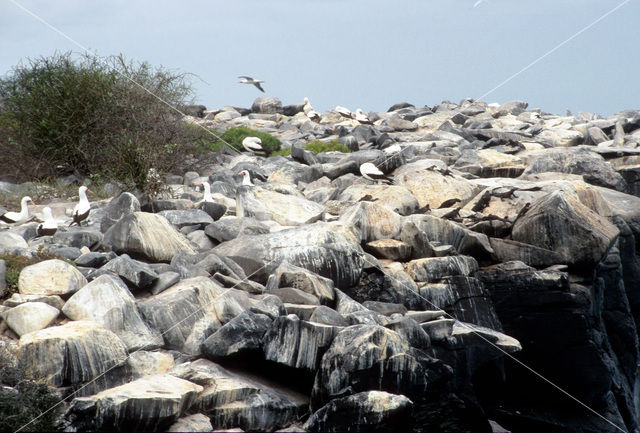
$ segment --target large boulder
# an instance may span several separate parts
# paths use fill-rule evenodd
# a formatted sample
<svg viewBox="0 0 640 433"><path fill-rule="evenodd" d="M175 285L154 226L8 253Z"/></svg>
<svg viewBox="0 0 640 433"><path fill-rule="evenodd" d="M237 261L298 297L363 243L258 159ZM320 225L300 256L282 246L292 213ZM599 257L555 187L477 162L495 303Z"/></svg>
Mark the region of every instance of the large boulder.
<svg viewBox="0 0 640 433"><path fill-rule="evenodd" d="M624 192L628 190L628 186L620 174L615 171L613 167L605 161L603 157L583 147L576 148L565 148L547 149L539 151L533 151L528 155L529 159L527 168L523 174L523 178L530 178L533 174L548 172L554 172L567 173L581 175L584 179L588 183L613 189Z"/></svg>
<svg viewBox="0 0 640 433"><path fill-rule="evenodd" d="M393 238L398 236L402 228L403 218L398 214L386 207L370 202L359 202L348 209L341 215L339 221L346 226L353 227L359 232L360 239L364 243L377 240Z"/></svg>
<svg viewBox="0 0 640 433"><path fill-rule="evenodd" d="M314 222L320 220L326 208L322 205L312 201L289 194L284 194L257 187L249 187L245 186L239 188L236 197L236 213L238 217L252 217L258 220L272 220L284 226L301 225L309 224Z"/></svg>
<svg viewBox="0 0 640 433"><path fill-rule="evenodd" d="M189 254L195 254L196 250L191 242L183 235L176 230L167 219L159 215L143 212L135 212L124 217L114 225L105 233L103 241L105 245L110 246L117 254L125 253L134 258L156 262L169 262L174 255L181 252Z"/></svg>
<svg viewBox="0 0 640 433"><path fill-rule="evenodd" d="M413 213L419 206L418 201L406 187L397 185L375 185L353 184L342 191L337 200L348 201L371 201L377 204L385 207L401 215L408 215Z"/></svg>
<svg viewBox="0 0 640 433"><path fill-rule="evenodd" d="M123 192L120 196L113 198L105 208L104 215L101 221L100 229L102 233L104 233L117 222L125 216L141 210L141 206L137 198L132 194L128 192Z"/></svg>
<svg viewBox="0 0 640 433"><path fill-rule="evenodd" d="M351 432L355 433L366 432L391 432L411 431L413 426L412 417L413 401L402 395L396 395L381 391L366 391L349 396L332 400L312 415L305 427L310 432L336 432Z"/></svg>
<svg viewBox="0 0 640 433"><path fill-rule="evenodd" d="M270 97L260 97L255 99L250 110L255 113L269 114L282 113L283 109L282 102L278 98Z"/></svg>
<svg viewBox="0 0 640 433"><path fill-rule="evenodd" d="M316 371L322 356L331 343L339 328L324 324L302 321L295 314L281 316L276 319L263 337L264 354L266 359L295 368Z"/></svg>
<svg viewBox="0 0 640 433"><path fill-rule="evenodd" d="M26 302L5 311L0 315L11 329L19 336L35 331L43 329L50 325L59 315L60 310L43 302Z"/></svg>
<svg viewBox="0 0 640 433"><path fill-rule="evenodd" d="M270 326L272 321L269 317L263 314L258 314L251 311L245 311L235 317L225 324L206 339L202 344L202 353L207 357L211 359L217 359L245 352L254 352L262 349L262 340L263 336Z"/></svg>
<svg viewBox="0 0 640 433"><path fill-rule="evenodd" d="M161 335L156 330L151 330L142 318L135 304L135 299L124 284L118 277L110 275L102 275L89 283L71 297L65 304L62 310L65 315L73 320L84 320L96 322L115 333L125 344L128 350L133 351L140 349L154 349L162 346L163 342Z"/></svg>
<svg viewBox="0 0 640 433"><path fill-rule="evenodd" d="M214 430L240 428L244 431L272 431L288 426L308 411L308 400L297 393L289 391L284 387L269 383L264 378L259 382L237 373L233 373L206 359L200 359L192 362L187 362L177 366L170 372L175 376L201 385L204 389L196 398L190 409L207 415L210 419Z"/></svg>
<svg viewBox="0 0 640 433"><path fill-rule="evenodd" d="M301 267L332 280L337 287L350 287L359 279L364 263L364 254L351 230L341 225L328 223L316 223L316 224L298 227L267 234L250 236L243 236L221 244L214 248L214 252L235 260L250 278L264 284L269 276L280 263L285 262Z"/></svg>
<svg viewBox="0 0 640 433"><path fill-rule="evenodd" d="M86 278L72 265L64 261L57 259L47 260L25 267L20 273L18 281L18 289L21 294L62 295L68 295L77 291L88 282Z"/></svg>
<svg viewBox="0 0 640 433"><path fill-rule="evenodd" d="M426 398L430 392L438 388L448 381L452 375L452 369L437 359L429 357L423 352L412 347L395 332L377 325L355 325L344 329L337 334L329 348L322 358L321 364L316 376L312 393L312 409L316 410L334 398L365 391L378 390L408 396L411 400Z"/></svg>
<svg viewBox="0 0 640 433"><path fill-rule="evenodd" d="M431 209L437 209L445 201L456 198L460 200L463 205L476 195L478 191L478 187L469 181L459 176L445 172L443 175L434 164L428 160L421 160L417 162L406 164L395 171L394 176L396 183L405 187L413 194L418 201L419 207L424 207L428 205Z"/></svg>
<svg viewBox="0 0 640 433"><path fill-rule="evenodd" d="M333 281L327 278L318 275L306 269L285 262L278 266L268 280L266 286L266 290L272 290L278 288L291 287L316 296L322 304L329 304L333 302L335 297Z"/></svg>
<svg viewBox="0 0 640 433"><path fill-rule="evenodd" d="M42 380L55 387L74 385L87 382L120 365L124 364L127 358L126 347L114 333L93 322L77 321L63 325L52 327L26 334L21 337L19 344L19 358L24 369L26 377Z"/></svg>
<svg viewBox="0 0 640 433"><path fill-rule="evenodd" d="M598 262L619 233L617 227L608 220L587 207L573 196L562 191L555 191L541 198L533 204L526 214L517 220L512 231L513 240L533 245L558 253L564 264L590 266Z"/></svg>
<svg viewBox="0 0 640 433"><path fill-rule="evenodd" d="M197 394L204 390L201 386L168 374L146 376L124 385L105 390L93 396L74 398L65 416L70 426L76 431L113 431L120 432L143 431L164 431L170 426L185 412L189 409Z"/></svg>
<svg viewBox="0 0 640 433"><path fill-rule="evenodd" d="M152 327L161 332L166 346L171 349L181 350L194 330L196 323L205 318L213 322L213 326L219 328L221 325L215 314L210 311L215 298L223 293L224 289L211 280L205 277L196 277L183 280L170 288L150 298L138 302L137 306L145 319Z"/></svg>

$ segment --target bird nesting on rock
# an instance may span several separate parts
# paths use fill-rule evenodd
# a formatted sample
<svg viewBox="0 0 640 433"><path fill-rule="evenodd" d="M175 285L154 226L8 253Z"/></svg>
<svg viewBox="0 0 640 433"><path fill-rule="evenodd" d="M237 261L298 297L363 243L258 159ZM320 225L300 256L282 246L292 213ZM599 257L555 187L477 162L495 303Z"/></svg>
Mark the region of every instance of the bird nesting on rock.
<svg viewBox="0 0 640 433"><path fill-rule="evenodd" d="M254 186L254 185L251 180L249 171L247 170L243 170L239 172L238 175L243 177L243 180L242 185L245 186Z"/></svg>
<svg viewBox="0 0 640 433"><path fill-rule="evenodd" d="M355 120L362 124L364 124L373 125L373 121L371 121L367 114L363 112L360 108L357 108L355 114Z"/></svg>
<svg viewBox="0 0 640 433"><path fill-rule="evenodd" d="M7 224L19 224L25 222L30 219L29 218L28 203L34 204L32 200L29 196L26 196L21 199L21 208L20 212L7 212L0 214L0 221L1 221Z"/></svg>
<svg viewBox="0 0 640 433"><path fill-rule="evenodd" d="M46 236L51 236L55 234L58 229L58 225L53 217L51 207L44 207L43 210L44 217L44 221L40 224L38 226L36 230L37 237Z"/></svg>
<svg viewBox="0 0 640 433"><path fill-rule="evenodd" d="M69 226L73 225L74 223L81 227L81 222L87 219L89 215L90 211L90 204L85 192L94 193L84 185L79 187L79 201L74 208L72 214L72 221Z"/></svg>
<svg viewBox="0 0 640 433"><path fill-rule="evenodd" d="M266 154L266 152L262 145L262 140L258 137L249 136L243 139L242 144L243 148L249 152L256 154Z"/></svg>
<svg viewBox="0 0 640 433"><path fill-rule="evenodd" d="M388 184L392 184L392 179L386 175L372 163L368 162L360 165L360 172L364 178L378 183L380 182Z"/></svg>

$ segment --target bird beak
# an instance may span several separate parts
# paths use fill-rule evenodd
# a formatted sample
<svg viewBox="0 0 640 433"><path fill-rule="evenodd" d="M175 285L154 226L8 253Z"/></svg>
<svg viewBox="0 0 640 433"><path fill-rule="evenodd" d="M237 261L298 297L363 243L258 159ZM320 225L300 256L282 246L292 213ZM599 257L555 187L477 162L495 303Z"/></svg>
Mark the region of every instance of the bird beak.
<svg viewBox="0 0 640 433"><path fill-rule="evenodd" d="M88 189L87 188L87 192L93 194L95 194L92 190Z"/></svg>

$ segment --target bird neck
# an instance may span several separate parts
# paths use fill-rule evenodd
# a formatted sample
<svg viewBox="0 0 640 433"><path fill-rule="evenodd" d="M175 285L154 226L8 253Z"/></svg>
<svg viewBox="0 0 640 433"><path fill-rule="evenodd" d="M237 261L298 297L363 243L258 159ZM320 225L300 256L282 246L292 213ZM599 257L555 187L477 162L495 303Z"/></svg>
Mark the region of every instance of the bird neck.
<svg viewBox="0 0 640 433"><path fill-rule="evenodd" d="M249 175L248 174L244 176L242 185L248 186L252 186L254 185L251 180Z"/></svg>

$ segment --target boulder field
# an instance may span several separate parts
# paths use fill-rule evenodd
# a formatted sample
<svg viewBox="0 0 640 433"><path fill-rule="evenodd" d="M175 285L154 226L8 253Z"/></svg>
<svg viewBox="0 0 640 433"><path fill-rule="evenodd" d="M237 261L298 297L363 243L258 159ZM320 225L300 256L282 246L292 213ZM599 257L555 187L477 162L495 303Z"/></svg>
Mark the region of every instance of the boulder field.
<svg viewBox="0 0 640 433"><path fill-rule="evenodd" d="M533 110L520 100L499 105L470 100L421 108L402 102L386 112L367 114L373 124L362 124L330 110L312 122L298 105L283 106L276 98L259 98L250 109L226 107L183 120L215 131L242 125L272 134L291 148L291 155L266 157L228 151L188 157L184 172L165 175L166 192L148 202L128 191L93 204L86 224L67 228L74 203L60 202L49 204L62 227L52 236L36 237L36 222L0 227L0 253L33 256L43 247L59 257L24 267L19 276L17 293L6 292L6 264L0 259L0 350L29 378L47 383L64 402L56 408L59 426L66 431L192 431L423 432L566 431L578 433L638 430L639 383L640 265L636 251L640 241L640 111L626 110L607 118L587 113L562 116ZM336 139L352 151L314 154L302 147L310 141ZM394 181L391 185L373 183L360 175L359 166L370 161ZM210 183L210 201L202 202L201 183ZM248 172L253 185L243 184L242 169ZM29 207L40 217L43 205ZM17 187L0 181L0 190ZM1 392L15 392L7 383Z"/></svg>

